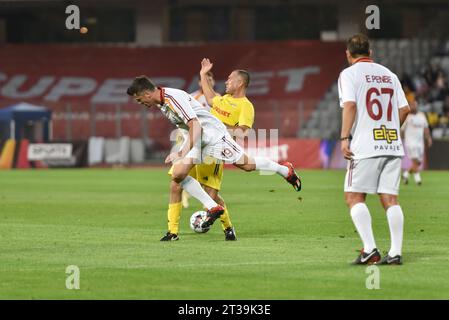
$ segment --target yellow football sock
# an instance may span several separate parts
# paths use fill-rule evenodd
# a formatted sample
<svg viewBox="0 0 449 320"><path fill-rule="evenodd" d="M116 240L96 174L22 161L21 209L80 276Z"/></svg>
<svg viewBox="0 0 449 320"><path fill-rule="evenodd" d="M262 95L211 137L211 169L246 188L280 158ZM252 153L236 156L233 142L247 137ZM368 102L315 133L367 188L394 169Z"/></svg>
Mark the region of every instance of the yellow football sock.
<svg viewBox="0 0 449 320"><path fill-rule="evenodd" d="M223 230L228 229L226 228L232 227L232 224L230 218L229 213L226 206L225 207L224 213L220 216L220 222L221 220Z"/></svg>
<svg viewBox="0 0 449 320"><path fill-rule="evenodd" d="M174 234L178 234L179 230L179 223L181 215L182 209L182 202L178 202L180 203L173 203L169 204L168 215L168 228L169 232Z"/></svg>

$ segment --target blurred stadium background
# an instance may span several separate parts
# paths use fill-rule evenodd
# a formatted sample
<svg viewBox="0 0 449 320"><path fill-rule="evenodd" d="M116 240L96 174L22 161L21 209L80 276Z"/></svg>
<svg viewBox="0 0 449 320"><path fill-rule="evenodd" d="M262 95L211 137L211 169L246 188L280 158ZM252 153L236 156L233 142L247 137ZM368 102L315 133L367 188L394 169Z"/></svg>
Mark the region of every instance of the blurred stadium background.
<svg viewBox="0 0 449 320"><path fill-rule="evenodd" d="M279 129L280 159L287 157L303 168L343 168L345 163L338 146L340 119L336 82L340 71L346 66L345 40L357 31L370 35L375 60L398 74L410 99L415 99L426 114L432 130L435 145L427 152L426 167L433 169L449 169L449 18L449 2L436 0L392 1L375 1L380 10L380 30L365 30L367 1L289 0L213 0L42 1L0 1L0 168L66 167L161 164L171 144L169 137L172 127L157 110L146 110L132 102L124 92L135 75L147 74L159 85L180 88L189 92L197 91L198 75L201 59L208 56L213 62L218 91L222 91L229 71L238 68L248 69L253 77L247 96L254 102L256 113L255 128ZM81 25L90 30L85 34L66 28L66 6L76 4L80 10ZM29 159L28 148L31 143L66 143L46 150L35 146L33 157Z"/></svg>

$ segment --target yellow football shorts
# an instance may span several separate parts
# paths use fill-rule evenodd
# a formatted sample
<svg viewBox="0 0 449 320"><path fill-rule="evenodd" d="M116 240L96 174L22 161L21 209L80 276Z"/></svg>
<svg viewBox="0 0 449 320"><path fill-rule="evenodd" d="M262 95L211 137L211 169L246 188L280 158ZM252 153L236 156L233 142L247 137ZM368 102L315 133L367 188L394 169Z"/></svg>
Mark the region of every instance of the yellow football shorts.
<svg viewBox="0 0 449 320"><path fill-rule="evenodd" d="M189 173L190 176L194 178L198 181L203 185L207 186L216 190L220 190L221 188L223 173L223 162L213 159L212 163L208 164L209 162L196 165L197 166L193 167ZM173 170L173 165L168 172L169 175L171 175Z"/></svg>

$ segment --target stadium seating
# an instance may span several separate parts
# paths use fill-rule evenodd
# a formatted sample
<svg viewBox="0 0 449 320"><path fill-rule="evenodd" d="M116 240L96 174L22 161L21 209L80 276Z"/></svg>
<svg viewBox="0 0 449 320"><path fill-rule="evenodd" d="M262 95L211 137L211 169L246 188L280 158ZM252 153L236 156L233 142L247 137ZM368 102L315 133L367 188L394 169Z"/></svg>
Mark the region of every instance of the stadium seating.
<svg viewBox="0 0 449 320"><path fill-rule="evenodd" d="M418 72L430 59L438 47L438 40L403 39L381 40L371 40L371 46L373 53L373 57L375 61L389 68L400 77L405 73L412 74ZM298 136L304 138L337 138L339 134L341 122L341 114L338 102L338 89L336 81L318 104L302 129L298 132ZM441 101L436 101L431 106L432 110L438 113L442 112L443 105Z"/></svg>

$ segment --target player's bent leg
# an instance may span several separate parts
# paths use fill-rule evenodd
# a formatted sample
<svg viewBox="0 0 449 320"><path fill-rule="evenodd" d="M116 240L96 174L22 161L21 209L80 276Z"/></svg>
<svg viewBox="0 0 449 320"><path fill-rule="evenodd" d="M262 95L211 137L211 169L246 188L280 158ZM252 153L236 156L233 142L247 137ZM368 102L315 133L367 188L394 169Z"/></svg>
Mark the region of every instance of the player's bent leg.
<svg viewBox="0 0 449 320"><path fill-rule="evenodd" d="M192 158L183 158L183 159L173 164L172 176L172 180L176 182L177 183L181 183L188 175L190 171L195 165Z"/></svg>
<svg viewBox="0 0 449 320"><path fill-rule="evenodd" d="M188 172L194 167L193 159L185 158L180 161L174 165L172 177L174 181L179 183L183 189L187 191L191 196L195 198L203 204L203 206L207 208L207 216L205 220L202 225L202 228L206 228L211 226L217 218L219 218L224 212L224 208L216 203L205 191L197 180L188 175Z"/></svg>
<svg viewBox="0 0 449 320"><path fill-rule="evenodd" d="M229 211L228 210L226 206L224 201L219 194L217 194L216 201L222 205L225 209L224 213L223 214L220 218L220 219L222 226L223 231L225 235L225 240L228 241L233 241L237 240L235 230L230 219Z"/></svg>
<svg viewBox="0 0 449 320"><path fill-rule="evenodd" d="M251 157L246 154L245 153L240 145L239 145L226 133L224 137L219 141L212 145L205 146L202 150L203 155L207 155L232 163L237 167L245 171L251 171L258 170L271 172L275 172L285 178L297 191L301 191L301 180L294 170L293 166L289 163L280 164L264 157Z"/></svg>
<svg viewBox="0 0 449 320"><path fill-rule="evenodd" d="M230 220L228 211L225 205L224 200L220 197L219 192L221 186L223 175L223 163L213 158L209 157L210 163L207 161L208 157L204 157L205 163L200 165L196 165L196 173L198 180L201 184L207 193L220 205L224 208L224 213L220 216L220 220L222 223L223 230L225 234L225 240L236 240L235 232Z"/></svg>
<svg viewBox="0 0 449 320"><path fill-rule="evenodd" d="M289 162L285 162L281 164L275 162L267 158L263 157L251 157L245 154L242 155L242 156L234 165L239 168L246 171L262 170L263 171L275 172L285 178L287 182L293 186L296 191L300 191L302 186L300 177L295 171L293 165Z"/></svg>
<svg viewBox="0 0 449 320"><path fill-rule="evenodd" d="M183 208L188 208L189 206L189 199L190 195L184 190L182 190L182 202ZM189 175L193 177L194 178L196 178L196 166L189 171ZM172 176L173 174L173 168L174 166L172 165L168 172L168 175Z"/></svg>
<svg viewBox="0 0 449 320"><path fill-rule="evenodd" d="M225 204L225 202L218 193L219 191L215 189L208 186L203 186L204 188L209 195L220 205L224 208L224 213L220 216L220 220L222 225L223 230L226 236L226 230L227 228L231 229L232 228L232 224L230 220L229 213Z"/></svg>
<svg viewBox="0 0 449 320"><path fill-rule="evenodd" d="M220 220L222 225L223 232L225 233L225 240L228 241L233 241L237 240L234 227L233 226L230 219L229 213L225 204L225 202L216 189L206 186L203 185L204 188L209 195L220 205L224 208L224 213L220 216Z"/></svg>
<svg viewBox="0 0 449 320"><path fill-rule="evenodd" d="M224 200L217 192L214 198L214 200L225 208L225 212L223 214L220 218L220 220L222 224L222 229L225 230L232 227L232 225L229 214Z"/></svg>
<svg viewBox="0 0 449 320"><path fill-rule="evenodd" d="M245 154L241 154L243 155L234 163L234 167L235 166L245 171L250 172L256 170L256 165L254 159L250 157Z"/></svg>
<svg viewBox="0 0 449 320"><path fill-rule="evenodd" d="M188 192L184 190L182 190L182 202L183 208L188 208L189 206L189 200L190 196ZM192 168L189 172L189 175L196 179L197 177L196 171L198 166L196 164L196 166Z"/></svg>

